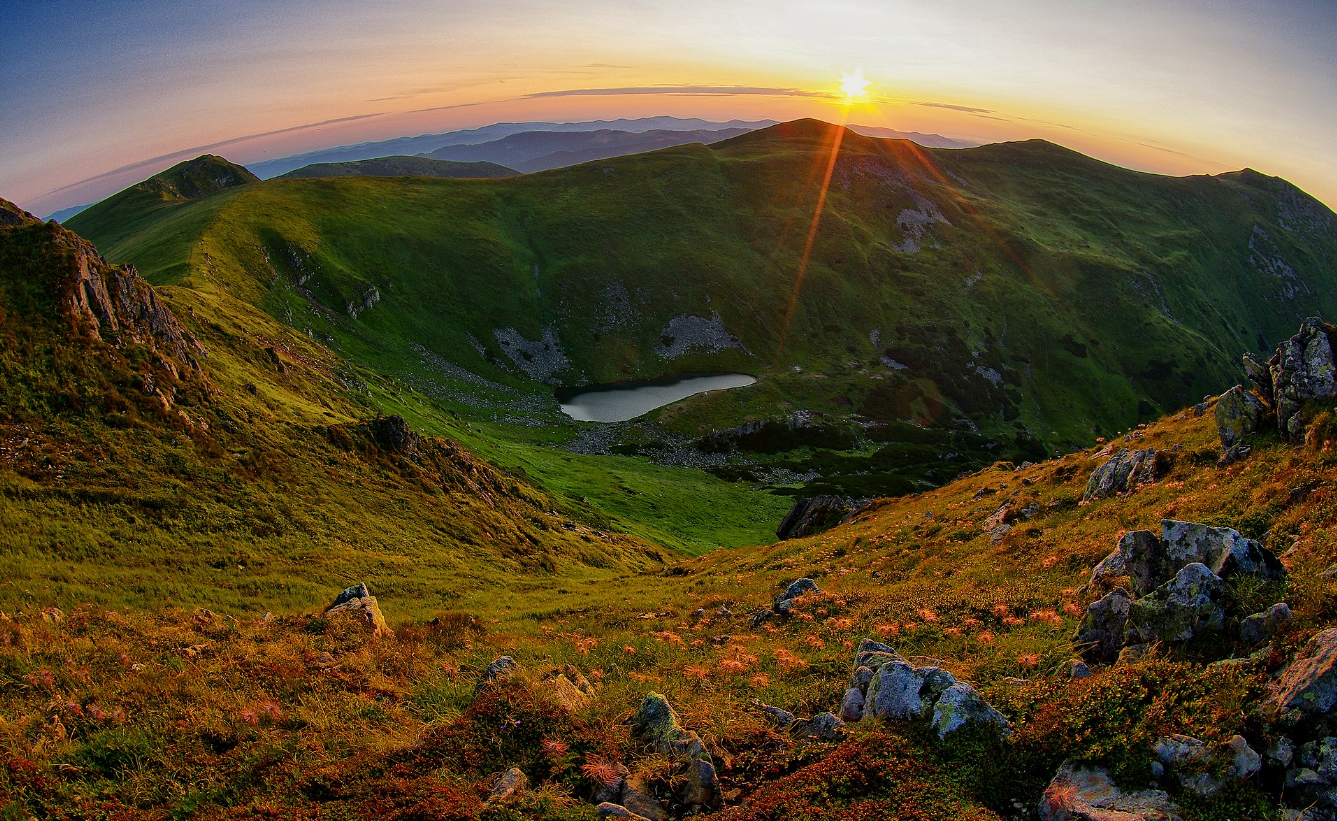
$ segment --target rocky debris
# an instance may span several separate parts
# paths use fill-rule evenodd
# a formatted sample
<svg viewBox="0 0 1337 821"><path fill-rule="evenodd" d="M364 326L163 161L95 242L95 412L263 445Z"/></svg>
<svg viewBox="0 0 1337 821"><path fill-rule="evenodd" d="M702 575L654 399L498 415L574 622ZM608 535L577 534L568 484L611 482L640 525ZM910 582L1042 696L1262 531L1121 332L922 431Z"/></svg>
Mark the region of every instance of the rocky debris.
<svg viewBox="0 0 1337 821"><path fill-rule="evenodd" d="M588 706L594 693L594 687L574 665L566 664L561 668L554 670L545 675L543 680L548 683L549 691L554 701L569 712L574 712Z"/></svg>
<svg viewBox="0 0 1337 821"><path fill-rule="evenodd" d="M515 365L530 378L541 382L556 383L555 375L569 368L570 363L563 350L554 328L550 327L543 329L540 339L530 341L514 328L493 329L493 336L502 350Z"/></svg>
<svg viewBox="0 0 1337 821"><path fill-rule="evenodd" d="M1252 450L1250 446L1242 444L1237 444L1223 450L1222 455L1218 461L1217 468L1225 468L1245 459L1251 454Z"/></svg>
<svg viewBox="0 0 1337 821"><path fill-rule="evenodd" d="M1136 450L1122 449L1094 471L1089 480L1083 501L1092 501L1135 489L1137 485L1154 482L1156 478L1156 451L1152 449Z"/></svg>
<svg viewBox="0 0 1337 821"><path fill-rule="evenodd" d="M1251 353L1245 353L1242 358L1244 370L1254 390L1268 406L1273 402L1273 386L1272 379L1268 364L1259 357Z"/></svg>
<svg viewBox="0 0 1337 821"><path fill-rule="evenodd" d="M837 496L818 496L798 499L776 529L776 537L782 540L800 538L822 532L845 522L864 506Z"/></svg>
<svg viewBox="0 0 1337 821"><path fill-rule="evenodd" d="M524 794L528 788L528 779L524 772L518 768L512 767L500 776L486 803L490 805L510 801Z"/></svg>
<svg viewBox="0 0 1337 821"><path fill-rule="evenodd" d="M608 818L625 819L628 821L652 821L644 816L636 814L625 807L616 803L604 802L595 807L600 819Z"/></svg>
<svg viewBox="0 0 1337 821"><path fill-rule="evenodd" d="M1167 769L1177 777L1182 788L1207 796L1213 795L1224 786L1225 781L1205 770L1210 758L1210 752L1204 741L1185 735L1175 734L1158 740L1154 748L1157 761L1153 765L1153 772L1159 771L1163 775Z"/></svg>
<svg viewBox="0 0 1337 821"><path fill-rule="evenodd" d="M1127 642L1151 643L1157 641L1182 642L1207 633L1220 631L1224 623L1224 610L1219 600L1224 590L1224 581L1203 564L1194 562L1181 569L1172 580L1150 594L1131 603Z"/></svg>
<svg viewBox="0 0 1337 821"><path fill-rule="evenodd" d="M1303 439L1305 420L1299 414L1305 402L1330 398L1337 394L1337 369L1335 365L1331 338L1337 328L1313 317L1304 320L1298 333L1278 346L1276 353L1268 363L1272 381L1272 392L1280 430L1284 439L1293 440Z"/></svg>
<svg viewBox="0 0 1337 821"><path fill-rule="evenodd" d="M507 655L503 655L492 661L480 676L477 687L481 688L486 685L512 677L520 672L520 666L513 658Z"/></svg>
<svg viewBox="0 0 1337 821"><path fill-rule="evenodd" d="M1126 792L1120 790L1106 771L1099 768L1075 768L1069 763L1064 763L1045 790L1037 808L1040 821L1177 821L1180 817L1178 808L1164 791L1157 790Z"/></svg>
<svg viewBox="0 0 1337 821"><path fill-rule="evenodd" d="M728 332L719 314L715 311L709 319L689 314L674 316L660 332L660 344L655 346L656 354L665 359L675 359L684 355L694 348L700 348L712 353L727 349L741 349L747 351L739 339Z"/></svg>
<svg viewBox="0 0 1337 821"><path fill-rule="evenodd" d="M790 734L805 738L826 741L839 740L843 735L846 722L830 712L822 712L807 720L796 721L789 729Z"/></svg>
<svg viewBox="0 0 1337 821"><path fill-rule="evenodd" d="M1215 419L1223 449L1229 449L1239 444L1262 428L1262 422L1267 410L1266 405L1256 396L1237 384L1219 397L1215 409Z"/></svg>
<svg viewBox="0 0 1337 821"><path fill-rule="evenodd" d="M1004 735L1011 731L1005 717L985 701L971 685L956 680L949 672L933 666L915 667L888 646L866 638L856 651L855 672L852 676L852 689L863 697L863 713L864 717L910 720L929 714L940 738L963 728L987 726ZM847 690L846 700L853 699Z"/></svg>
<svg viewBox="0 0 1337 821"><path fill-rule="evenodd" d="M1277 603L1265 611L1251 615L1244 619L1240 627L1240 637L1242 641L1250 643L1262 643L1270 640L1278 633L1285 629L1293 619L1293 615L1287 603Z"/></svg>
<svg viewBox="0 0 1337 821"><path fill-rule="evenodd" d="M1325 737L1307 743L1301 746L1292 760L1293 768L1286 770L1284 783L1287 791L1300 800L1310 802L1331 819L1337 807L1337 738Z"/></svg>
<svg viewBox="0 0 1337 821"><path fill-rule="evenodd" d="M1297 709L1306 713L1329 713L1337 703L1337 628L1330 628L1315 635L1282 672L1277 682L1272 704L1279 710Z"/></svg>
<svg viewBox="0 0 1337 821"><path fill-rule="evenodd" d="M1257 774L1262 768L1262 756L1250 747L1246 739L1242 736L1237 734L1227 741L1223 748L1223 752L1230 756L1230 766L1226 773L1229 777L1237 779L1245 779L1250 778Z"/></svg>
<svg viewBox="0 0 1337 821"><path fill-rule="evenodd" d="M394 633L387 623L379 607L376 598L371 595L365 583L359 583L343 590L323 612L323 617L343 613L350 614L367 624L372 630L375 637L393 637Z"/></svg>
<svg viewBox="0 0 1337 821"><path fill-rule="evenodd" d="M1132 602L1132 598L1124 588L1116 588L1089 606L1087 612L1077 631L1075 644L1080 654L1087 660L1099 662L1110 662L1117 658L1126 640L1127 624Z"/></svg>

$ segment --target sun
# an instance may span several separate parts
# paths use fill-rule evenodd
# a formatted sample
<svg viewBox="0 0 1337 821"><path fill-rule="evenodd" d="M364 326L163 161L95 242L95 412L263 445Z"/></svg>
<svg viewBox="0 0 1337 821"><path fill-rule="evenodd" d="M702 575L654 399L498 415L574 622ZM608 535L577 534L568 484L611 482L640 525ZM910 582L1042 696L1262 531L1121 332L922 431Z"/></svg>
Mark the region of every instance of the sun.
<svg viewBox="0 0 1337 821"><path fill-rule="evenodd" d="M839 85L841 90L849 100L867 98L867 91L872 82L863 76L862 68L851 74L849 73L842 74Z"/></svg>

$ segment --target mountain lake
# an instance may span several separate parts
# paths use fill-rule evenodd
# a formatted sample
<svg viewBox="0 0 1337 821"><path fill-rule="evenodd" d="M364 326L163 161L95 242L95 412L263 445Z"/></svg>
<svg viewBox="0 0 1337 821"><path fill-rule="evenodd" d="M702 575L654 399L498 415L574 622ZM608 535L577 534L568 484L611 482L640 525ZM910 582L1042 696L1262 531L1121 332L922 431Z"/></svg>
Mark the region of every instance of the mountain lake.
<svg viewBox="0 0 1337 821"><path fill-rule="evenodd" d="M626 421L640 416L650 411L699 393L747 386L756 383L756 378L745 374L726 373L722 374L688 374L643 381L634 381L598 386L559 390L557 396L562 411L577 421L612 422Z"/></svg>

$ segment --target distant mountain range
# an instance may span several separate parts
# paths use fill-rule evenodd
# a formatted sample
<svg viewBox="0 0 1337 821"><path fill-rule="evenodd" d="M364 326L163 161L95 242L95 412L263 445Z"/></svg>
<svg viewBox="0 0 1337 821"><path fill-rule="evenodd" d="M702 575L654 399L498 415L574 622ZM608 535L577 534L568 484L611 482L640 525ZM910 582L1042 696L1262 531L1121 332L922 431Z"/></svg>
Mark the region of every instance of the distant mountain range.
<svg viewBox="0 0 1337 821"><path fill-rule="evenodd" d="M365 160L337 163L319 163L308 165L281 175L281 179L362 176L395 177L409 176L420 176L446 178L498 178L515 176L518 172L510 168L490 162L458 162L424 157L393 156Z"/></svg>
<svg viewBox="0 0 1337 821"><path fill-rule="evenodd" d="M687 131L658 129L640 133L607 129L585 132L534 131L516 134L482 144L460 144L444 146L425 156L460 162L487 162L496 163L527 173L568 166L590 161L638 153L692 143L711 143L750 132L752 127L731 128Z"/></svg>

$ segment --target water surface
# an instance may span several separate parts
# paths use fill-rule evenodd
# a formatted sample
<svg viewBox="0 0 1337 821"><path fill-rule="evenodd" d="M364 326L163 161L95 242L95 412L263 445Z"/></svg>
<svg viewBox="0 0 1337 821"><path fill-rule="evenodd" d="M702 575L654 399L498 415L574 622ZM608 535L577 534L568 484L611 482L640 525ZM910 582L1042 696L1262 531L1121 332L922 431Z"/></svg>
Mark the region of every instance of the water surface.
<svg viewBox="0 0 1337 821"><path fill-rule="evenodd" d="M562 411L577 421L616 422L633 419L655 409L694 395L709 391L742 387L755 383L757 379L747 374L729 374L685 375L660 379L583 388L570 391L559 391L558 398Z"/></svg>

